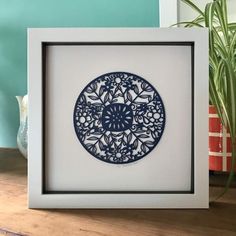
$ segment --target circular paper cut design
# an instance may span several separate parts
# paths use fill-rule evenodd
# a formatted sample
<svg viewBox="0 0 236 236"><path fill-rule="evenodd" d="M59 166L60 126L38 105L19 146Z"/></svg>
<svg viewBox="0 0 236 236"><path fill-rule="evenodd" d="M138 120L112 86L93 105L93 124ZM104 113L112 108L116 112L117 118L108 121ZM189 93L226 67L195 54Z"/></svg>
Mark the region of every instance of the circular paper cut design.
<svg viewBox="0 0 236 236"><path fill-rule="evenodd" d="M115 72L102 75L92 81L83 89L76 102L74 110L74 126L77 137L85 149L91 154L98 159L109 163L122 164L133 162L142 158L152 151L158 143L163 133L165 124L165 112L162 100L155 88L146 80L134 74L123 72Z"/></svg>

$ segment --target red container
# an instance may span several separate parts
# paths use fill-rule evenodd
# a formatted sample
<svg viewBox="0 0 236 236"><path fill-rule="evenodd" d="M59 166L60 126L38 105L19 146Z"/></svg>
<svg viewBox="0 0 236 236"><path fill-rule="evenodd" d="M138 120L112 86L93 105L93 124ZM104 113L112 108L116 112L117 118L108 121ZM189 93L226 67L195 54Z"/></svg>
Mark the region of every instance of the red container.
<svg viewBox="0 0 236 236"><path fill-rule="evenodd" d="M219 116L217 114L216 108L213 106L209 106L209 169L213 171L230 171L231 167L231 140L229 132L225 129L221 123ZM235 170L236 172L236 167Z"/></svg>

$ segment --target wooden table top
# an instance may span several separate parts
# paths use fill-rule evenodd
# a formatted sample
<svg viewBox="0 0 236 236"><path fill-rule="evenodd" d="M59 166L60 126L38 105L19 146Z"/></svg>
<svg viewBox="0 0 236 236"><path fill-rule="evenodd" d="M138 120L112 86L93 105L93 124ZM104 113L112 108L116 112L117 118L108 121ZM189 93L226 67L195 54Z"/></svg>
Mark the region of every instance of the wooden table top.
<svg viewBox="0 0 236 236"><path fill-rule="evenodd" d="M26 161L16 150L0 150L0 235L7 235L11 236L20 235L57 236L78 235L85 236L89 235L94 236L125 236L140 235L144 236L161 235L210 235L214 236L219 235L223 236L232 235L236 236L236 188L231 188L224 197L212 204L209 210L33 210L27 208L27 172ZM213 198L222 190L222 187L210 187L210 197Z"/></svg>

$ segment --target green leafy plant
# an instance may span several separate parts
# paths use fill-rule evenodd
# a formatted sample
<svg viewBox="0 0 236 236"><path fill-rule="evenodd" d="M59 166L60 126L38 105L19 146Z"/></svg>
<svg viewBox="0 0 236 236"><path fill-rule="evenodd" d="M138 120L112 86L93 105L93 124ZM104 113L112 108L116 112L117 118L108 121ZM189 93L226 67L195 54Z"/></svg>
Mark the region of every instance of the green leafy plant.
<svg viewBox="0 0 236 236"><path fill-rule="evenodd" d="M200 15L191 21L177 23L186 27L207 27L209 30L209 83L210 103L216 107L219 116L223 125L228 128L231 138L232 151L231 164L231 168L225 189L219 197L223 195L228 189L234 177L234 171L236 155L236 23L229 23L227 12L227 0L215 0L212 2L206 4L204 12L190 0L180 0L188 5Z"/></svg>

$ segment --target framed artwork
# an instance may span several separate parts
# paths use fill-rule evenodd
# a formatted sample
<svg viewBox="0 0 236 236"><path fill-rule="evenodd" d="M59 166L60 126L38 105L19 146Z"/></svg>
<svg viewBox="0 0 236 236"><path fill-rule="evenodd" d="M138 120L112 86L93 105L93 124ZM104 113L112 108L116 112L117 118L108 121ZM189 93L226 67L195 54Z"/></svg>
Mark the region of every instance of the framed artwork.
<svg viewBox="0 0 236 236"><path fill-rule="evenodd" d="M208 208L208 45L206 29L194 29L112 28L108 29L102 28L58 28L28 30L28 79L29 107L29 208Z"/></svg>

